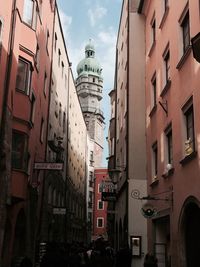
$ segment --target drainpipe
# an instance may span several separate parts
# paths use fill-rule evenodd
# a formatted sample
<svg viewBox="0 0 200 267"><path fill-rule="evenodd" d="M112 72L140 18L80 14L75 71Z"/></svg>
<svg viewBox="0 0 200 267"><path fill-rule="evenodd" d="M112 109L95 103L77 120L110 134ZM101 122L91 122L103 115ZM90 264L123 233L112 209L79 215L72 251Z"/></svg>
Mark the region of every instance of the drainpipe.
<svg viewBox="0 0 200 267"><path fill-rule="evenodd" d="M127 69L127 133L126 152L126 156L127 162L126 166L127 172L127 179L126 184L127 182L126 189L126 206L127 222L127 227L126 232L127 230L126 236L127 240L125 240L128 245L129 241L128 239L129 233L129 207L128 209L129 201L129 137L130 139L129 130L129 117L130 119L129 112L129 54L130 30L130 6L131 2L132 1L128 0L128 25L127 32L128 30L127 36L128 34L127 43L127 62L128 60Z"/></svg>
<svg viewBox="0 0 200 267"><path fill-rule="evenodd" d="M13 0L12 5L12 9L10 25L10 30L8 48L8 54L6 66L6 72L4 85L4 89L2 115L0 133L0 197L1 195L0 202L0 267L2 264L2 253L3 243L5 231L5 224L7 215L6 204L7 206L8 197L10 189L11 164L11 154L12 134L11 129L12 131L11 123L7 120L11 119L11 111L9 111L7 106L8 100L10 83L11 71L13 60L13 52L15 32L16 22L16 0ZM10 140L7 139L10 138Z"/></svg>

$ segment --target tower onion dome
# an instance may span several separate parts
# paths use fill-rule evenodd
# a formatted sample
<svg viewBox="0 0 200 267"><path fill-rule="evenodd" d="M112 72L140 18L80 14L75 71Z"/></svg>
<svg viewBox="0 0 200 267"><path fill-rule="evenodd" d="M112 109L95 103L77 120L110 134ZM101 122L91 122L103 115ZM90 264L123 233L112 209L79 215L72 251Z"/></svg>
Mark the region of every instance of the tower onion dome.
<svg viewBox="0 0 200 267"><path fill-rule="evenodd" d="M91 42L91 39L88 44L85 47L85 58L79 62L78 66L77 67L77 72L78 76L88 76L88 74L94 75L100 77L101 77L102 68L101 67L98 61L95 57L95 50L94 46Z"/></svg>

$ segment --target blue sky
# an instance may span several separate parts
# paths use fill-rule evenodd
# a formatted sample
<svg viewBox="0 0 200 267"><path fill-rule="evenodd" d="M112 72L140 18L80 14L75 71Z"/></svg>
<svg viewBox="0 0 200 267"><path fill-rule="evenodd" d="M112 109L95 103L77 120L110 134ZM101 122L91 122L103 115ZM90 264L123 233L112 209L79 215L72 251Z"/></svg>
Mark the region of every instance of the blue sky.
<svg viewBox="0 0 200 267"><path fill-rule="evenodd" d="M90 38L91 38L96 50L96 57L99 61L103 69L104 86L103 91L102 109L104 113L106 126L104 133L104 139L107 137L108 131L108 125L110 117L110 100L108 94L113 89L115 62L115 52L118 29L121 10L122 0L57 0L64 34L68 51L69 58L72 63L74 78L77 78L76 67L80 60L84 58L84 49ZM104 141L104 155L103 166L107 166L106 158L108 155L107 142Z"/></svg>

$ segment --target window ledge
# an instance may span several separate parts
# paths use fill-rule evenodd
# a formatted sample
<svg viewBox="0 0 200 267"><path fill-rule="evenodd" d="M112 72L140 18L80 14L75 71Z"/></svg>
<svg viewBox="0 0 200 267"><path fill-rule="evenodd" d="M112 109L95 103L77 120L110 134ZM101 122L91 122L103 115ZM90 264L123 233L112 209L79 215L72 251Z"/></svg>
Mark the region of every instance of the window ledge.
<svg viewBox="0 0 200 267"><path fill-rule="evenodd" d="M154 105L149 114L149 117L152 117L154 113L155 113L157 109L157 105Z"/></svg>
<svg viewBox="0 0 200 267"><path fill-rule="evenodd" d="M171 86L171 80L168 80L166 84L161 92L160 97L163 97L169 89Z"/></svg>
<svg viewBox="0 0 200 267"><path fill-rule="evenodd" d="M16 88L16 92L17 92L24 95L24 96L29 97L29 96L28 92L20 89Z"/></svg>
<svg viewBox="0 0 200 267"><path fill-rule="evenodd" d="M32 25L29 24L22 20L23 21L21 22L33 31L37 32L35 31L37 30L33 28Z"/></svg>
<svg viewBox="0 0 200 267"><path fill-rule="evenodd" d="M156 41L155 40L152 44L148 54L149 58L150 57L156 45Z"/></svg>
<svg viewBox="0 0 200 267"><path fill-rule="evenodd" d="M170 170L162 174L163 179L164 178L167 178L173 175L174 173L174 168L171 168Z"/></svg>
<svg viewBox="0 0 200 267"><path fill-rule="evenodd" d="M197 154L197 151L193 151L192 153L184 157L179 163L183 166L185 165L195 158L196 158Z"/></svg>
<svg viewBox="0 0 200 267"><path fill-rule="evenodd" d="M191 52L192 48L191 49L191 45L189 45L185 52L179 61L176 67L176 69L179 69L177 70L181 69L181 68L184 64L186 60Z"/></svg>

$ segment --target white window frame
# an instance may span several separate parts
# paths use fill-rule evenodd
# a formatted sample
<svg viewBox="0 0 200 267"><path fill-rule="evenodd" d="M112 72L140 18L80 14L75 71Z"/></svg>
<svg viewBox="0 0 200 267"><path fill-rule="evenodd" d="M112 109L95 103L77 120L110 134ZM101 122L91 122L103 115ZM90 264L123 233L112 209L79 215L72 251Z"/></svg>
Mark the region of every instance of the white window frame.
<svg viewBox="0 0 200 267"><path fill-rule="evenodd" d="M102 217L97 217L97 228L104 228L104 218ZM99 226L99 220L102 220L102 226Z"/></svg>
<svg viewBox="0 0 200 267"><path fill-rule="evenodd" d="M36 6L36 2L33 0L24 0L23 15L23 22L30 26L31 27L35 29L36 27L37 17Z"/></svg>
<svg viewBox="0 0 200 267"><path fill-rule="evenodd" d="M186 103L183 107L182 109L183 119L183 138L184 156L186 153L186 143L185 145L186 139L187 141L189 137L188 133L188 129L187 120L188 115L187 115L190 109L191 110L192 108L192 116L193 114L192 120L193 118L192 125L192 133L193 133L191 145L192 146L192 150L195 151L195 131L194 114L194 108L192 96Z"/></svg>
<svg viewBox="0 0 200 267"><path fill-rule="evenodd" d="M26 79L24 81L25 85L24 88L19 88L18 85L18 74L19 72L17 68L16 84L16 88L17 90L26 94L29 95L31 83L32 69L32 67L31 62L30 62L27 60L21 57L19 57L18 62L18 67L19 69L19 64L20 62L27 65L26 66L25 74L22 74L26 76L22 78Z"/></svg>
<svg viewBox="0 0 200 267"><path fill-rule="evenodd" d="M102 200L98 200L97 205L97 209L100 210L104 210L104 202ZM100 203L102 203L102 208L99 207Z"/></svg>

